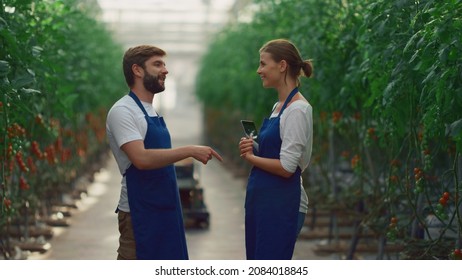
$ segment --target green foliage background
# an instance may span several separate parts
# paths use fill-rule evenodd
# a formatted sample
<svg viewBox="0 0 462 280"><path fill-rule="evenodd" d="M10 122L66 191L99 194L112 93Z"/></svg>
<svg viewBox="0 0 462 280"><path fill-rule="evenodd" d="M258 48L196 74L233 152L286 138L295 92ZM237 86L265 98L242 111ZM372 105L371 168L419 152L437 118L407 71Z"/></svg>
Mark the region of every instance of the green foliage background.
<svg viewBox="0 0 462 280"><path fill-rule="evenodd" d="M94 6L86 5L82 1L70 0L43 1L39 0L0 0L0 7L0 174L0 250L6 259L10 257L8 231L11 223L23 223L25 212L40 216L53 203L60 202L63 194L75 188L73 182L78 175L85 172L107 148L104 138L106 112L111 104L126 91L121 69L122 48L112 38L101 22L96 19L97 13Z"/></svg>

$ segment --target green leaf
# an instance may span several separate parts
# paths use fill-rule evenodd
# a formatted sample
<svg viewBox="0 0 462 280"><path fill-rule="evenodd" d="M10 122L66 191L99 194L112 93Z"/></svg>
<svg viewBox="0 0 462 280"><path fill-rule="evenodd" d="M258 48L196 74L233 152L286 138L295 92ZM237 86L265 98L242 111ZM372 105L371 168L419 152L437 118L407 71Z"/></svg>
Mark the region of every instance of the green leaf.
<svg viewBox="0 0 462 280"><path fill-rule="evenodd" d="M43 48L39 46L33 46L32 49L32 55L35 57L40 57L41 53L43 52Z"/></svg>
<svg viewBox="0 0 462 280"><path fill-rule="evenodd" d="M20 93L25 94L39 94L42 92L36 89L27 88L23 88L19 90Z"/></svg>
<svg viewBox="0 0 462 280"><path fill-rule="evenodd" d="M421 31L420 30L414 34L408 41L405 46L403 51L404 53L408 51L409 48L414 47L412 46L414 42L418 35L420 35Z"/></svg>
<svg viewBox="0 0 462 280"><path fill-rule="evenodd" d="M18 89L22 88L26 86L30 85L35 82L35 77L33 76L29 73L26 73L15 77L12 81L11 83L12 83L13 88Z"/></svg>
<svg viewBox="0 0 462 280"><path fill-rule="evenodd" d="M8 62L3 60L0 60L0 77L6 77L10 70L10 66Z"/></svg>
<svg viewBox="0 0 462 280"><path fill-rule="evenodd" d="M416 50L415 52L409 61L409 63L412 63L419 55L419 50ZM422 63L420 62L416 65L420 65ZM417 67L416 71L418 69Z"/></svg>

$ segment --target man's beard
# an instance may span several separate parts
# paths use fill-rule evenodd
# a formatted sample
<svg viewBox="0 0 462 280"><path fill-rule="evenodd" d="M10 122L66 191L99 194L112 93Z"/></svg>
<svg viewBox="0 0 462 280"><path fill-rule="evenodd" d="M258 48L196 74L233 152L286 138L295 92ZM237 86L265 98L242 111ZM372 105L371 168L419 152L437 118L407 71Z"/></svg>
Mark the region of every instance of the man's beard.
<svg viewBox="0 0 462 280"><path fill-rule="evenodd" d="M143 79L143 84L146 89L147 90L153 94L155 94L161 92L165 90L165 86L159 83L159 79L158 76L155 76L148 73L147 72Z"/></svg>

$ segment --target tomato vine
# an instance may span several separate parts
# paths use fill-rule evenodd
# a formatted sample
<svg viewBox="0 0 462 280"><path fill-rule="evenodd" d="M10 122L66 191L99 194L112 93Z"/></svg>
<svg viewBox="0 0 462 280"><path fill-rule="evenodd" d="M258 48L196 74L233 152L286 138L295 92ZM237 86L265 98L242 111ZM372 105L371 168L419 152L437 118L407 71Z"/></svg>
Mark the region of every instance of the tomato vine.
<svg viewBox="0 0 462 280"><path fill-rule="evenodd" d="M0 162L0 252L4 258L11 258L12 251L10 231L12 224L28 227L27 216L43 216L49 214L51 205L62 202L63 194L73 191L74 181L105 153L107 145L104 141L106 110L125 90L119 62L123 52L121 46L114 42L108 30L96 19L95 6L85 5L78 1L0 0ZM24 230L23 238L28 236Z"/></svg>

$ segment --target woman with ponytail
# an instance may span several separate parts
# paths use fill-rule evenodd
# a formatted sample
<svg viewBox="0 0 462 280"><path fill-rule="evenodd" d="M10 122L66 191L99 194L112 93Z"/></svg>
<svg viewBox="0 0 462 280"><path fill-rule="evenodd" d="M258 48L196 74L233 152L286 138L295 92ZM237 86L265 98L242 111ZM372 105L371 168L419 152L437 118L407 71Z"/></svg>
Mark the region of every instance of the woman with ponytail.
<svg viewBox="0 0 462 280"><path fill-rule="evenodd" d="M283 39L275 39L264 44L260 50L260 60L257 72L261 79L264 88L275 88L278 98L269 117L265 119L258 135L258 152L254 147L254 139L246 136L239 141L240 157L252 165L252 169L248 179L245 204L245 234L247 259L292 259L296 239L303 225L308 205L308 199L302 183L301 174L307 167L311 159L313 126L312 115L312 107L299 90L301 76L311 77L313 69L311 61L302 59L298 50L291 41Z"/></svg>

